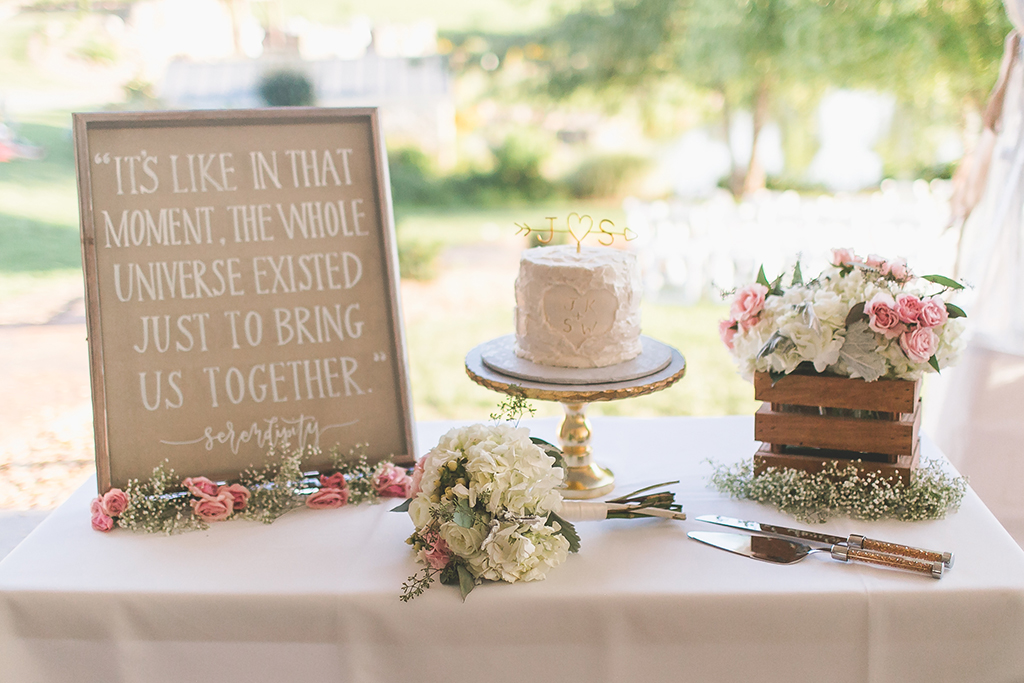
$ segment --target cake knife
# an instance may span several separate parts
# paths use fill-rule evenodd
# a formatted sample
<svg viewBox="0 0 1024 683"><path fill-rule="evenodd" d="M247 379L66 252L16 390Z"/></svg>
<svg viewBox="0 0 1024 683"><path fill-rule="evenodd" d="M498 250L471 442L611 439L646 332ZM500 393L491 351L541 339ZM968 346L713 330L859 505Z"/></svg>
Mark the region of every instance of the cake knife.
<svg viewBox="0 0 1024 683"><path fill-rule="evenodd" d="M696 520L778 537L815 541L831 545L843 545L851 548L868 550L907 557L942 562L947 569L953 566L954 558L952 553L934 551L867 538L858 534L852 534L845 538L839 536L731 518L718 515L701 515Z"/></svg>

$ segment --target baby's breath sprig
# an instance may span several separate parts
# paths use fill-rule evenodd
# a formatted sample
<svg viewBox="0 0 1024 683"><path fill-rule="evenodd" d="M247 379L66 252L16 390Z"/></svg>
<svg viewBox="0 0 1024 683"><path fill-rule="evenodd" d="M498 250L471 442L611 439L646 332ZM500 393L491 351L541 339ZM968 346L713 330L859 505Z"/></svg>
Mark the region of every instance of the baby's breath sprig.
<svg viewBox="0 0 1024 683"><path fill-rule="evenodd" d="M301 464L305 457L313 453L312 448L279 455L272 448L267 457L271 462L262 469L248 469L243 471L240 482L251 491L251 497L246 508L241 514L243 518L268 524L290 511L302 506L305 499L298 493L303 484L303 474Z"/></svg>
<svg viewBox="0 0 1024 683"><path fill-rule="evenodd" d="M494 422L498 423L504 421L514 423L517 427L519 422L526 413L532 417L537 412L529 402L522 388L516 385L511 385L507 391L508 393L499 405L496 411L489 416Z"/></svg>
<svg viewBox="0 0 1024 683"><path fill-rule="evenodd" d="M752 459L732 465L721 464L708 460L715 469L709 481L711 487L734 497L769 504L803 522L824 522L831 518L841 516L869 520L891 518L903 521L917 521L941 519L948 513L957 511L967 488L967 479L947 473L940 460L930 459L917 471L911 484L906 486L900 479L892 480L875 472L861 472L852 464L842 465L837 461L830 462L823 471L814 474L787 468L769 468L760 475L754 476Z"/></svg>
<svg viewBox="0 0 1024 683"><path fill-rule="evenodd" d="M169 468L166 460L154 468L151 478L144 481L133 479L128 482L125 491L128 500L127 507L119 516L117 522L118 526L133 531L171 535L182 532L208 528L208 524L192 514L188 494L177 491L179 482L173 469Z"/></svg>
<svg viewBox="0 0 1024 683"><path fill-rule="evenodd" d="M368 462L367 452L368 443L355 444L344 456L336 446L330 453L333 467L344 475L349 489L349 504L359 504L365 502L375 502L380 498L372 483L377 466Z"/></svg>

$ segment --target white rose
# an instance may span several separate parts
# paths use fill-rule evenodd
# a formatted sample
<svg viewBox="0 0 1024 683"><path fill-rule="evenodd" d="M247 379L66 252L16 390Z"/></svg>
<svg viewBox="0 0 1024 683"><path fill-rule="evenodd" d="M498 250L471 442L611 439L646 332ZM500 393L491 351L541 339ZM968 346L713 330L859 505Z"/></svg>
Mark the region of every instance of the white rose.
<svg viewBox="0 0 1024 683"><path fill-rule="evenodd" d="M430 508L431 508L430 496L421 492L410 502L408 511L411 519L416 529L421 529L431 522Z"/></svg>
<svg viewBox="0 0 1024 683"><path fill-rule="evenodd" d="M487 534L487 526L479 522L470 528L464 528L454 522L450 521L442 524L439 530L440 535L447 543L449 548L454 554L467 559L477 555L481 552L481 545Z"/></svg>

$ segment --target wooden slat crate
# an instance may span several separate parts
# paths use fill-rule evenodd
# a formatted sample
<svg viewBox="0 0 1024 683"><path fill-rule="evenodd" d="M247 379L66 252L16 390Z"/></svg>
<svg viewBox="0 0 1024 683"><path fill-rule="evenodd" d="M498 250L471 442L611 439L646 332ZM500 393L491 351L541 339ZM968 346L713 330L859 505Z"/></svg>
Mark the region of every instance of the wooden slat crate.
<svg viewBox="0 0 1024 683"><path fill-rule="evenodd" d="M760 474L770 467L784 467L813 472L821 471L829 461L855 462L861 471L878 471L889 477L898 477L908 484L919 460L920 398L920 381L886 380L868 382L858 379L810 374L791 374L779 379L773 386L768 373L756 373L755 378L755 398L765 402L755 415L755 439L764 443L754 456L755 473Z"/></svg>

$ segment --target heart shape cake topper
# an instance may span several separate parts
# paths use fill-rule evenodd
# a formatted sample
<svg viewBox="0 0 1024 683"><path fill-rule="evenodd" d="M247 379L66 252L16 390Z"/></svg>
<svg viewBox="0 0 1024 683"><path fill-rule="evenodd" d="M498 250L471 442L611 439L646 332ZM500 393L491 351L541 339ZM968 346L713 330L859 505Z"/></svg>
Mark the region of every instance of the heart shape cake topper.
<svg viewBox="0 0 1024 683"><path fill-rule="evenodd" d="M589 215L582 215L574 212L567 215L567 227L569 235L576 241L577 247L577 251L579 251L583 240L591 231L594 223L593 218ZM582 229L586 220L586 230Z"/></svg>

